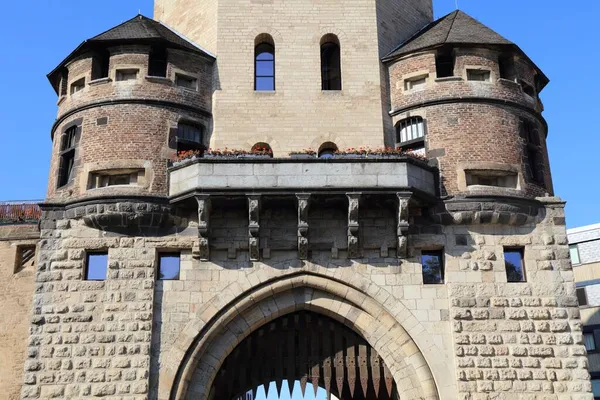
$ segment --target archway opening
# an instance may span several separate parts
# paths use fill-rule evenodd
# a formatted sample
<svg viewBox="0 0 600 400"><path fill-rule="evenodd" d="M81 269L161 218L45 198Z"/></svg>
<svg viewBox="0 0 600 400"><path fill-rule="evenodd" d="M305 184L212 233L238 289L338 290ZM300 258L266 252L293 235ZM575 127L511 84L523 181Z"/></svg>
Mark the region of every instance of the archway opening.
<svg viewBox="0 0 600 400"><path fill-rule="evenodd" d="M310 311L298 311L278 318L257 329L236 346L223 363L214 380L209 399L246 400L281 400L290 399L341 400L350 399L361 400L398 399L397 390L391 372L377 352L366 340L345 325L329 317Z"/></svg>

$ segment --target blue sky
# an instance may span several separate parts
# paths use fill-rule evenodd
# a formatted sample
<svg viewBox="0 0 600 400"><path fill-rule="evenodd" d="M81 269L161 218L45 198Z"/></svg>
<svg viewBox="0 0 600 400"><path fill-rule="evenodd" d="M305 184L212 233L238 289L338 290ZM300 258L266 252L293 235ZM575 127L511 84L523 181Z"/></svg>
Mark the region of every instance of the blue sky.
<svg viewBox="0 0 600 400"><path fill-rule="evenodd" d="M600 73L596 72L600 57L594 38L599 38L594 17L600 13L600 1L582 0L572 3L555 0L459 0L460 8L516 43L539 65L552 81L542 94L545 110L544 115L550 126L548 143L556 194L567 200L567 225L571 227L600 222L597 205L600 187L596 182L598 149L600 140L595 119L597 102L596 97L600 90ZM152 0L103 0L99 2L76 0L35 0L26 2L6 2L3 6L5 17L0 27L0 35L4 46L0 66L4 93L0 100L0 111L3 124L0 164L0 200L41 199L45 194L51 146L49 130L56 115L56 95L44 76L50 71L82 41L134 16L138 11L152 17ZM435 16L440 17L455 9L455 0L434 0Z"/></svg>

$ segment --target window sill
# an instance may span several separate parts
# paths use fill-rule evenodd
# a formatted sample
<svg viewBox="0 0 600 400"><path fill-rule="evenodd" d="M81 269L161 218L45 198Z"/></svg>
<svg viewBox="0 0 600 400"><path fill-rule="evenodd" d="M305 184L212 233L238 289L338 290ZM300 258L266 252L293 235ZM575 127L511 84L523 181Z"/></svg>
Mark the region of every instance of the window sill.
<svg viewBox="0 0 600 400"><path fill-rule="evenodd" d="M435 81L437 83L450 82L463 81L463 78L460 76L450 76L452 77L448 77L436 78Z"/></svg>
<svg viewBox="0 0 600 400"><path fill-rule="evenodd" d="M172 80L167 77L155 76L145 76L145 80L155 83L170 85L173 83Z"/></svg>
<svg viewBox="0 0 600 400"><path fill-rule="evenodd" d="M96 86L112 82L112 81L113 80L108 77L104 77L106 78L102 78L90 81L88 83L89 86Z"/></svg>

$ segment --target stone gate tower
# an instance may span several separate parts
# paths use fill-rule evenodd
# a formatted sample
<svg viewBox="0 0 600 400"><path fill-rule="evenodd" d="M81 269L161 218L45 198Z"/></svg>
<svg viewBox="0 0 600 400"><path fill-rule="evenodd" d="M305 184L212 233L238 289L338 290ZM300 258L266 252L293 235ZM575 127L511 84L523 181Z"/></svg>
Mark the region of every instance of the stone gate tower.
<svg viewBox="0 0 600 400"><path fill-rule="evenodd" d="M21 398L226 399L253 398L261 386L280 392L287 386L324 393L327 398L427 400L540 399L592 399L564 223L564 203L554 196L546 146L547 127L539 94L549 80L519 47L459 10L434 22L430 0L249 0L156 0L154 20L140 15L82 43L48 76L59 97L58 117L52 129L53 150L47 197L43 203L34 300Z"/></svg>

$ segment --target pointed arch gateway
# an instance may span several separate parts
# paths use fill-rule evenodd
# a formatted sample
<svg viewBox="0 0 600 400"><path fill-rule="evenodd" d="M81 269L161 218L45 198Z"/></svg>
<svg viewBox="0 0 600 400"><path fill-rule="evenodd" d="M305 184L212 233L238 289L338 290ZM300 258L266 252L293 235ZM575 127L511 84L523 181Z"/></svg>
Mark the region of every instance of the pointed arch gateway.
<svg viewBox="0 0 600 400"><path fill-rule="evenodd" d="M306 324L307 316L323 323L333 324L352 340L342 344L343 363L338 366L344 368L343 379L343 398L350 398L350 379L358 379L354 383L356 399L389 399L385 378L391 383L392 395L403 400L439 400L438 391L428 364L416 344L400 324L377 302L364 293L339 281L303 271L264 283L240 295L215 314L214 304L212 310L200 310L198 320L188 325L161 370L159 398L176 400L189 399L201 400L226 399L232 393L214 393L221 385L219 376L223 367L231 364L230 357L236 357L237 348L258 335L266 329L277 329L277 324ZM366 362L371 365L361 376L359 364L364 362L365 349L367 356L376 357L381 364L381 391L375 394L375 360ZM262 371L254 381L251 373L246 386L251 387L255 381L270 379L268 374L277 379L277 374L271 371L263 376ZM294 374L311 385L309 378L316 378L316 371L296 373L294 364ZM318 386L325 385L325 371L320 367ZM362 375L371 379L366 385L366 396L360 381ZM354 362L358 364L353 378L347 367ZM352 346L359 354L348 357L348 350ZM214 316L207 323L201 317L207 313ZM337 390L337 381L330 384L333 395ZM333 351L329 353L334 359L338 351ZM334 374L333 378L343 377L341 373Z"/></svg>

